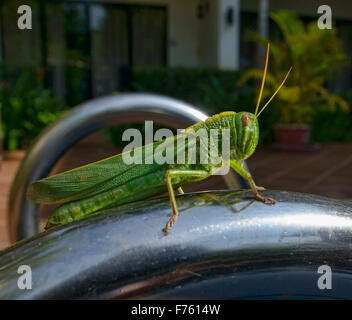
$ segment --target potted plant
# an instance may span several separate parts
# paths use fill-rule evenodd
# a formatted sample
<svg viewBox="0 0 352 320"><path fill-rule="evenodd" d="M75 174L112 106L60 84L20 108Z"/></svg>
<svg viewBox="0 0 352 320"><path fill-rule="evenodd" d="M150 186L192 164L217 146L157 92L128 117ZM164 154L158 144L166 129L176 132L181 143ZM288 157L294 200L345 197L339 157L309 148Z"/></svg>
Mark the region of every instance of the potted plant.
<svg viewBox="0 0 352 320"><path fill-rule="evenodd" d="M271 18L274 20L282 34L282 38L270 41L270 54L269 71L266 78L267 86L262 95L268 97L279 85L288 69L292 66L293 68L287 81L273 101L273 107L278 109L282 122L274 127L276 140L281 149L292 150L309 150L309 141L310 123L316 112L322 110L334 110L337 106L348 112L348 103L340 97L329 92L324 86L332 71L344 61L345 57L340 39L335 35L335 29L319 29L315 21L306 26L296 17L292 13L285 11L279 11L271 14ZM239 86L251 78L262 78L263 70L251 69L244 73L239 82ZM248 40L266 45L267 41L256 33L250 31L247 35Z"/></svg>

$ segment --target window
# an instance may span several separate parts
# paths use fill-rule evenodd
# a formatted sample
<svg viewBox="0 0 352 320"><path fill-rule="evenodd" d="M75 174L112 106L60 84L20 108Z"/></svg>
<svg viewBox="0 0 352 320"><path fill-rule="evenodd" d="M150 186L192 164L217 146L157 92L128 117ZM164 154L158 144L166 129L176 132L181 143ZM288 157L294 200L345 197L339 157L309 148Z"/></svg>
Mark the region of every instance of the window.
<svg viewBox="0 0 352 320"><path fill-rule="evenodd" d="M137 66L162 66L166 64L166 6L149 6L79 1L48 1L32 0L27 3L32 7L33 17L33 29L28 33L21 32L13 22L17 20L17 1L3 7L3 56L7 68L13 67L16 72L22 68L31 68L36 71L45 70L45 82L53 91L56 96L72 106L90 98L112 93L119 90L121 70L126 70L126 67Z"/></svg>

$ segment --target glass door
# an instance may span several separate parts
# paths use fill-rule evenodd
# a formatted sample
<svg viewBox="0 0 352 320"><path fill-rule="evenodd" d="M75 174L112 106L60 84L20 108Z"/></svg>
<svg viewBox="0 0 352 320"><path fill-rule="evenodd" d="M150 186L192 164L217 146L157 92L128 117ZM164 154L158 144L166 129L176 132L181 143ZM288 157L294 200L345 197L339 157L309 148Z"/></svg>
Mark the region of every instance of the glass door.
<svg viewBox="0 0 352 320"><path fill-rule="evenodd" d="M129 64L128 57L128 30L127 26L128 16L126 10L112 6L107 7L103 5L92 5L90 8L91 47L92 71L92 82L93 96L99 96L111 93L118 90L119 84L119 67Z"/></svg>

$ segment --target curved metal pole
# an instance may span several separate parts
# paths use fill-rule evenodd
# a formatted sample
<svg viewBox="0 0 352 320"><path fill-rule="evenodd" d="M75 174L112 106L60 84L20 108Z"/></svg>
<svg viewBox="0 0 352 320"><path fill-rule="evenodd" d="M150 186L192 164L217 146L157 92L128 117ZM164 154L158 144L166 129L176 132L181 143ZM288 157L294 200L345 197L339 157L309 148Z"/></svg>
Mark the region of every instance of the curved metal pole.
<svg viewBox="0 0 352 320"><path fill-rule="evenodd" d="M71 146L84 137L100 129L118 124L136 122L142 122L146 119L151 119L160 124L174 129L187 127L197 122L205 120L208 116L187 103L161 95L136 93L137 94L122 94L103 97L86 102L74 108L50 126L40 135L23 160L11 188L8 207L9 232L11 243L32 235L38 232L38 206L27 201L25 196L28 186L33 182L47 176L57 161ZM244 181L231 172L223 178L230 188L246 187Z"/></svg>
<svg viewBox="0 0 352 320"><path fill-rule="evenodd" d="M121 208L113 208L102 213L40 233L0 253L0 298L6 299L212 299L352 299L352 204L338 200L300 193L266 190L261 193L278 201L275 206L268 206L253 200L253 196L244 190L235 194L231 191L193 193L177 196L181 215L168 236L164 236L162 230L169 218L170 206L168 197L132 203ZM33 283L32 290L18 290L18 268L21 264L31 266ZM332 290L321 290L317 284L319 277L318 268L324 264L332 269Z"/></svg>

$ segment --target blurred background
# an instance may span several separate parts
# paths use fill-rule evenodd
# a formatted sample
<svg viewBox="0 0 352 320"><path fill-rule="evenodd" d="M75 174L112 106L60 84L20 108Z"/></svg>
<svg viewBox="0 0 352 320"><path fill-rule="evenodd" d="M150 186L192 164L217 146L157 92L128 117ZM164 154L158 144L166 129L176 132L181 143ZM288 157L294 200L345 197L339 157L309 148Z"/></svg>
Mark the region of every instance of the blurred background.
<svg viewBox="0 0 352 320"><path fill-rule="evenodd" d="M2 148L2 165L0 173L0 249L9 245L6 228L6 210L8 193L16 171L28 148L45 127L82 102L105 95L126 92L145 92L163 94L191 103L210 115L227 110L254 112L265 61L266 44L270 40L271 47L267 79L261 106L271 96L291 65L293 69L287 82L278 95L260 117L260 143L256 152L247 162L257 184L267 188L311 193L345 200L352 199L352 64L352 2L348 0L321 1L307 0L135 0L81 1L5 0L0 3L0 93ZM116 154L123 146L121 139L123 129L143 126L135 124L126 125L107 129L85 138L67 152L54 169L55 173ZM30 6L32 13L32 29L19 30L17 23L19 16L18 7L24 4ZM215 179L202 185L202 190L226 188L221 179ZM332 21L329 27L329 11L317 12L322 4L330 6ZM322 22L323 29L318 27L318 20L324 15ZM187 190L197 190L197 186Z"/></svg>

